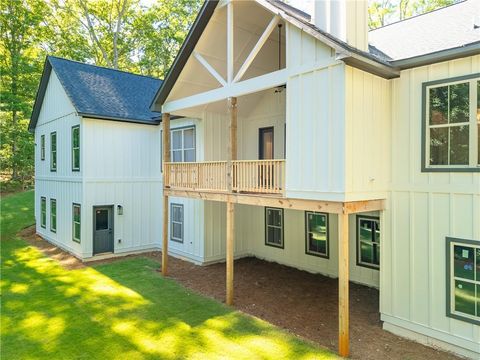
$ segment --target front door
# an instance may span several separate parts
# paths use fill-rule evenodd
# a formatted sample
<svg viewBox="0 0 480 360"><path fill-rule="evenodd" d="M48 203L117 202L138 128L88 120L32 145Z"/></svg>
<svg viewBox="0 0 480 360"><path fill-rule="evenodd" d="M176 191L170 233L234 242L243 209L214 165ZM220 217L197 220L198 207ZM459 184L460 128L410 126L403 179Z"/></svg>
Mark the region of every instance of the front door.
<svg viewBox="0 0 480 360"><path fill-rule="evenodd" d="M114 248L113 227L113 206L105 206L103 207L94 207L94 222L93 226L94 230L93 255L102 253L113 252Z"/></svg>
<svg viewBox="0 0 480 360"><path fill-rule="evenodd" d="M259 158L260 160L267 159L272 159L274 158L273 147L273 142L274 128L272 127L269 127L265 128L260 128L259 131Z"/></svg>

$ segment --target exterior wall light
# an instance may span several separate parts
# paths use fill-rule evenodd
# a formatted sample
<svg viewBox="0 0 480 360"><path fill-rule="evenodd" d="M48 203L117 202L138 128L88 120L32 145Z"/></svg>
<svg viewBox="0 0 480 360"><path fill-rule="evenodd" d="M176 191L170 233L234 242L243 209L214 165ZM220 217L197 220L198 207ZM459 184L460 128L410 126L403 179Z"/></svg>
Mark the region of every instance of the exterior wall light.
<svg viewBox="0 0 480 360"><path fill-rule="evenodd" d="M123 206L119 205L117 205L117 214L119 215L123 215Z"/></svg>

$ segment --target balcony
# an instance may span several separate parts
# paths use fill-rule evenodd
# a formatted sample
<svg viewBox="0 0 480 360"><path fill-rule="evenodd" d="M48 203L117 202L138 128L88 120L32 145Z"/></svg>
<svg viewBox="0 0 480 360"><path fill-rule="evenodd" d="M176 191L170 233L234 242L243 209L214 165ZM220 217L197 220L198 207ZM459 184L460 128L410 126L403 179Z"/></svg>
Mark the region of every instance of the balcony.
<svg viewBox="0 0 480 360"><path fill-rule="evenodd" d="M218 192L228 192L228 165L227 161L210 161L208 162L191 162L175 163L169 162L164 164L164 187L177 190L188 190ZM232 191L239 193L266 194L279 194L283 196L285 189L285 160L281 159L277 160L238 160L232 161Z"/></svg>

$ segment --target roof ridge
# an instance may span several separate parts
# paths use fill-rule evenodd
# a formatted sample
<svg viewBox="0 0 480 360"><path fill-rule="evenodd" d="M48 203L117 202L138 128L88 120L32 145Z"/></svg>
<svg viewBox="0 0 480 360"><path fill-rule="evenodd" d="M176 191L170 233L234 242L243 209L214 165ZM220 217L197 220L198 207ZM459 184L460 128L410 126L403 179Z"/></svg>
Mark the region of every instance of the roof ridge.
<svg viewBox="0 0 480 360"><path fill-rule="evenodd" d="M76 63L82 65L94 67L106 70L108 70L122 73L141 77L149 78L155 80L162 81L163 83L163 79L148 75L140 74L135 73L123 70L111 68L109 67L93 64L91 64L76 60L64 58L52 55L48 55L47 58L52 58L60 60L65 61Z"/></svg>
<svg viewBox="0 0 480 360"><path fill-rule="evenodd" d="M369 33L378 30L383 29L392 25L393 25L405 22L409 20L415 19L422 16L431 14L451 7L457 5L458 5L466 2L470 0L460 0L458 1L453 3L433 10L423 13L419 14L400 20L390 23L374 29L369 30Z"/></svg>

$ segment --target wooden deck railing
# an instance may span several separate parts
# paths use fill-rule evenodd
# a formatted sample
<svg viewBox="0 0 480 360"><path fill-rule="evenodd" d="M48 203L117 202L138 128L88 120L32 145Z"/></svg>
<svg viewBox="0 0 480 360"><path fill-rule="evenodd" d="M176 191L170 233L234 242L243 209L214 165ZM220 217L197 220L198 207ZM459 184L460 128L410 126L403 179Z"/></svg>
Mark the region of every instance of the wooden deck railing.
<svg viewBox="0 0 480 360"><path fill-rule="evenodd" d="M165 182L164 186L174 189L216 191L224 192L228 190L227 177L227 161L212 161L210 162L168 163L164 163L165 178ZM240 192L280 194L284 192L285 186L285 160L237 160L232 162L233 176L232 187L233 191Z"/></svg>

